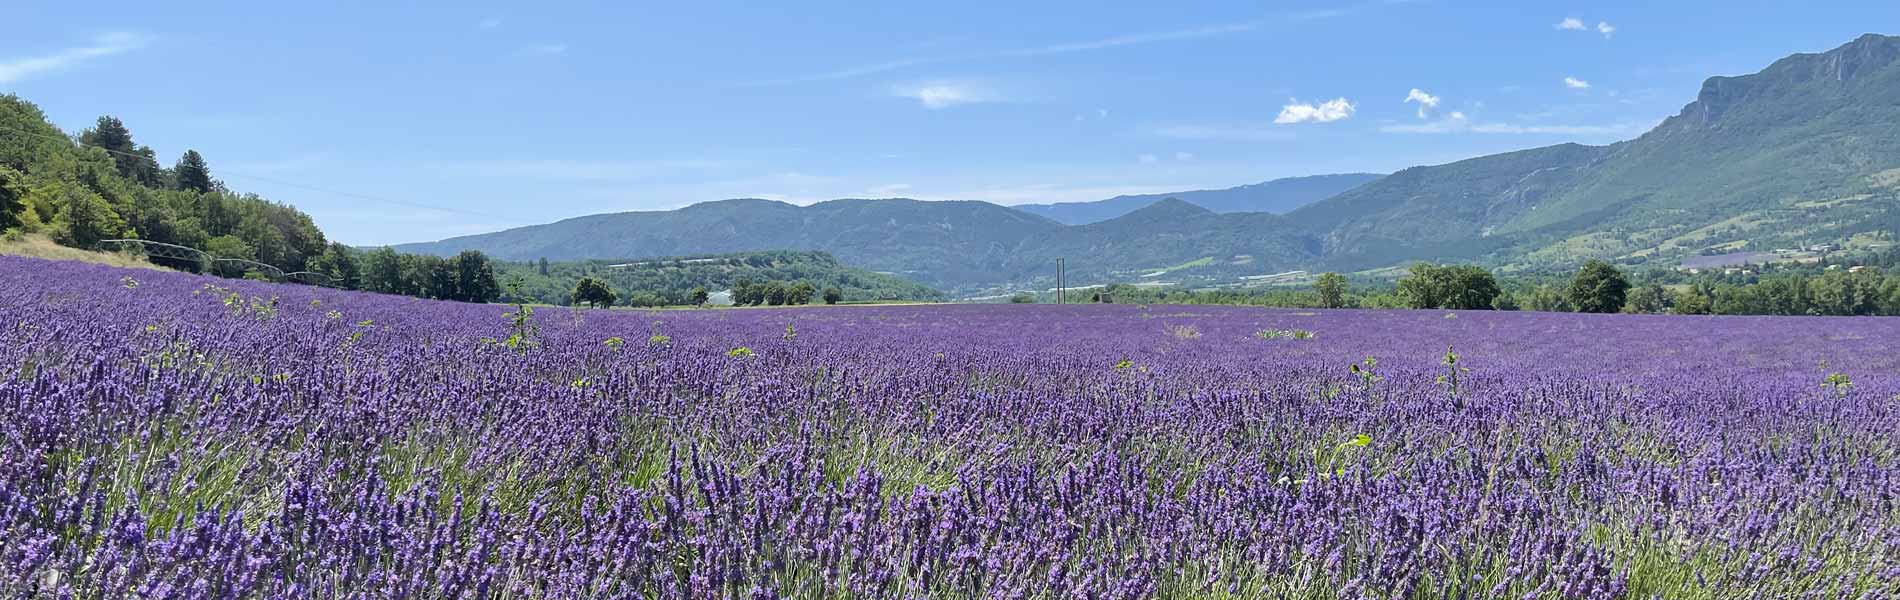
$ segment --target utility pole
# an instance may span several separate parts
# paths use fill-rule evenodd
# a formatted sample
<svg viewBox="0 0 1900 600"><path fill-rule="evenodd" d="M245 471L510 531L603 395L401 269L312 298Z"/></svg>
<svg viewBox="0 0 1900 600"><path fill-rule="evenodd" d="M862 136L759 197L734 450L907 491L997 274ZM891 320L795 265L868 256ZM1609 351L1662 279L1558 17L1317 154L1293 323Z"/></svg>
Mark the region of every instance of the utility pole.
<svg viewBox="0 0 1900 600"><path fill-rule="evenodd" d="M1064 297L1065 271L1064 258L1058 257L1056 263L1056 304L1063 304L1065 299Z"/></svg>

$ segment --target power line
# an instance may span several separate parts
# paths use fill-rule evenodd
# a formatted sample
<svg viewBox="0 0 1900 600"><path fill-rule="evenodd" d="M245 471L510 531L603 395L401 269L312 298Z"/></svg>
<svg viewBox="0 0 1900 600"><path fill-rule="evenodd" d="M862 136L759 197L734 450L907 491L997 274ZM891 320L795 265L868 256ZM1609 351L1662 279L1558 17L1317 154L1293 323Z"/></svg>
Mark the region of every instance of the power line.
<svg viewBox="0 0 1900 600"><path fill-rule="evenodd" d="M284 180L247 174L239 172L220 171L220 176L260 182L338 196L413 208L460 214L517 223L529 223L518 218L464 209L434 205L324 188L317 186ZM111 154L151 161L154 167L163 168L154 157L107 148L93 144L88 144L69 137L49 135L0 123L0 128L48 140L57 139L78 146L94 148Z"/></svg>

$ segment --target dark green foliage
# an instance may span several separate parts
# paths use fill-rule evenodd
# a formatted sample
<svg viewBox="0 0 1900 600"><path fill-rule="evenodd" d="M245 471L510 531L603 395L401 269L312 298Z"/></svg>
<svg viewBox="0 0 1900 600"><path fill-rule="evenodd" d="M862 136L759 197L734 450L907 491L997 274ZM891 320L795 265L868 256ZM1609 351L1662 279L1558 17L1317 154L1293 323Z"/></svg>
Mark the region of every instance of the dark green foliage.
<svg viewBox="0 0 1900 600"><path fill-rule="evenodd" d="M420 293L423 297L441 300L456 300L459 296L456 268L448 260L431 256L417 256L413 258L414 264L411 271L415 280L421 282Z"/></svg>
<svg viewBox="0 0 1900 600"><path fill-rule="evenodd" d="M180 159L174 169L174 175L177 189L193 191L203 193L211 191L214 185L208 168L202 156L194 150L187 150Z"/></svg>
<svg viewBox="0 0 1900 600"><path fill-rule="evenodd" d="M255 250L251 245L236 236L228 235L221 235L209 239L205 241L201 250L219 258L231 258L249 260L255 260ZM245 269L237 265L224 264L215 267L214 274L226 277L242 277Z"/></svg>
<svg viewBox="0 0 1900 600"><path fill-rule="evenodd" d="M1493 308L1494 301L1501 292L1493 275L1483 268L1472 265L1455 265L1439 266L1426 263L1417 263L1412 266L1408 276L1398 282L1397 292L1409 308L1471 310L1488 310Z"/></svg>
<svg viewBox="0 0 1900 600"><path fill-rule="evenodd" d="M569 303L574 282L583 276L604 280L624 298L636 292L650 292L661 299L664 305L698 305L694 290L702 287L709 299L714 291L730 289L734 305L764 304L765 299L757 295L765 281L806 282L811 289L806 301L816 298L820 288L835 287L841 292L840 300L930 300L942 298L939 292L892 275L875 273L848 266L826 253L776 251L635 260L596 260L576 262L551 262L546 265L547 275L542 275L541 261L497 264L499 274L523 278L523 293L536 301L553 304Z"/></svg>
<svg viewBox="0 0 1900 600"><path fill-rule="evenodd" d="M604 281L591 277L584 277L577 282L572 293L572 303L578 305L585 304L600 308L610 307L616 300L616 294Z"/></svg>
<svg viewBox="0 0 1900 600"><path fill-rule="evenodd" d="M1622 272L1606 262L1593 260L1585 263L1573 279L1568 290L1568 299L1575 311L1588 313L1607 313L1618 312L1624 307L1630 283Z"/></svg>
<svg viewBox="0 0 1900 600"><path fill-rule="evenodd" d="M1344 308L1346 299L1347 283L1345 277L1335 272L1327 272L1320 275L1314 284L1314 289L1319 295L1322 308Z"/></svg>
<svg viewBox="0 0 1900 600"><path fill-rule="evenodd" d="M1500 293L1492 300L1492 309L1502 311L1515 311L1521 308L1513 294L1507 293Z"/></svg>
<svg viewBox="0 0 1900 600"><path fill-rule="evenodd" d="M57 210L53 227L53 238L62 244L85 248L95 248L100 240L119 237L125 231L125 223L106 200L90 190L80 187L61 187L57 197L53 199Z"/></svg>
<svg viewBox="0 0 1900 600"><path fill-rule="evenodd" d="M757 298L767 305L774 306L781 306L789 303L789 286L783 282L777 281L770 281L763 284Z"/></svg>
<svg viewBox="0 0 1900 600"><path fill-rule="evenodd" d="M709 300L710 294L707 288L703 286L695 286L690 293L690 298L692 306L704 306ZM838 288L828 288L828 298L830 290L835 290Z"/></svg>
<svg viewBox="0 0 1900 600"><path fill-rule="evenodd" d="M1554 285L1545 284L1537 286L1525 293L1525 299L1519 303L1523 308L1534 311L1551 312L1571 312L1573 308L1568 298L1565 290Z"/></svg>
<svg viewBox="0 0 1900 600"><path fill-rule="evenodd" d="M364 286L357 253L344 244L332 242L323 254L310 262L310 270L322 273L330 277L334 285L346 289L360 289Z"/></svg>
<svg viewBox="0 0 1900 600"><path fill-rule="evenodd" d="M79 137L80 144L106 152L120 176L140 185L155 186L160 183L160 176L154 152L148 147L135 146L130 130L118 119L110 116L100 116L93 128L83 131Z"/></svg>
<svg viewBox="0 0 1900 600"><path fill-rule="evenodd" d="M1713 310L1713 305L1710 297L1694 291L1676 293L1671 311L1673 314L1686 315L1703 315L1710 314Z"/></svg>
<svg viewBox="0 0 1900 600"><path fill-rule="evenodd" d="M0 165L0 229L14 228L23 225L22 214L25 210L25 189L23 175L9 167Z"/></svg>
<svg viewBox="0 0 1900 600"><path fill-rule="evenodd" d="M809 304L817 293L817 289L810 282L802 281L798 281L787 286L785 300L787 305L802 305Z"/></svg>
<svg viewBox="0 0 1900 600"><path fill-rule="evenodd" d="M388 246L367 253L363 262L363 289L380 293L397 294L412 294L413 288L407 285L401 256Z"/></svg>
<svg viewBox="0 0 1900 600"><path fill-rule="evenodd" d="M625 304L628 306L645 308L650 307L659 307L667 305L666 301L661 297L651 292L643 291L639 291L628 295Z"/></svg>
<svg viewBox="0 0 1900 600"><path fill-rule="evenodd" d="M37 107L13 95L0 96L0 228L18 227L25 232L46 232L62 244L92 248L102 239L129 237L196 248L217 257L260 261L288 272L317 271L332 276L342 287L470 301L491 301L499 295L492 265L479 254L450 265L440 259L407 258L387 250L362 255L340 244L331 243L305 212L260 197L230 192L212 178L201 154L187 150L174 171L159 170L152 149L135 144L128 126L114 117L103 117L79 136L80 148L49 122ZM262 276L259 272L226 262L213 273L231 277ZM210 266L198 262L154 258L156 264L197 272Z"/></svg>
<svg viewBox="0 0 1900 600"><path fill-rule="evenodd" d="M843 291L837 287L833 286L824 288L822 297L825 304L830 305L834 305L843 300Z"/></svg>
<svg viewBox="0 0 1900 600"><path fill-rule="evenodd" d="M1658 314L1668 312L1672 297L1665 288L1658 284L1651 284L1632 289L1628 294L1626 302L1623 308L1623 312L1642 314Z"/></svg>
<svg viewBox="0 0 1900 600"><path fill-rule="evenodd" d="M1013 304L1031 304L1035 303L1035 299L1034 295L1026 293L1017 293L1009 297L1009 302Z"/></svg>
<svg viewBox="0 0 1900 600"><path fill-rule="evenodd" d="M493 302L499 298L501 290L491 263L486 256L478 251L469 250L459 253L454 259L456 275L456 295L455 300L482 303Z"/></svg>

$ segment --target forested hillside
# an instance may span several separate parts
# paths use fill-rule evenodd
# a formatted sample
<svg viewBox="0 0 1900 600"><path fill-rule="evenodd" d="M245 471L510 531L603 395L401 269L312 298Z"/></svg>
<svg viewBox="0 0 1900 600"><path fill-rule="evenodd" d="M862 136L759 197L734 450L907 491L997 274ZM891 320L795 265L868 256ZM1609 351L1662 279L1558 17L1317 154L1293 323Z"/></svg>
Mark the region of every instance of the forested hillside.
<svg viewBox="0 0 1900 600"><path fill-rule="evenodd" d="M603 280L613 289L619 304L635 306L696 305L695 290L716 294L743 282L779 282L789 285L805 283L820 291L834 288L842 294L841 301L906 300L942 300L942 293L899 277L850 267L826 252L767 251L760 252L622 260L502 262L499 267L503 281L520 277L522 298L549 304L571 304L576 284L585 276Z"/></svg>
<svg viewBox="0 0 1900 600"><path fill-rule="evenodd" d="M286 272L322 273L314 279L339 287L441 299L482 302L495 300L501 292L488 259L478 251L465 251L450 258L382 252L367 254L327 239L309 216L291 206L234 191L215 178L205 156L187 149L171 167L163 167L154 149L137 143L127 125L112 116L100 116L93 127L72 138L52 124L38 107L14 95L0 96L0 230L13 237L44 233L59 244L76 248L118 250L119 245L102 245L102 239L139 239L197 249L215 258L261 262ZM244 263L150 256L151 263L175 269L234 277L265 277Z"/></svg>
<svg viewBox="0 0 1900 600"><path fill-rule="evenodd" d="M1379 178L1383 175L1364 173L1350 173L1292 177L1223 189L1196 190L1155 194L1125 195L1098 201L1043 204L1019 204L1011 207L1070 225L1089 224L1119 217L1166 199L1181 200L1217 213L1260 212L1282 214L1331 197Z"/></svg>
<svg viewBox="0 0 1900 600"><path fill-rule="evenodd" d="M1515 271L1568 269L1593 258L1631 265L1673 267L1696 255L1835 244L1900 228L1900 37L1867 35L1824 53L1790 55L1751 75L1711 78L1681 111L1638 138L1605 146L1560 144L1401 170L1279 216L1139 197L1146 205L1111 219L1070 226L1014 208L972 202L945 203L908 200L838 200L801 207L759 200L707 202L678 210L599 215L403 248L440 255L475 248L516 260L545 256L576 258L781 248L831 251L842 259L958 292L1048 285L1056 258L1065 259L1073 285L1141 280L1199 286L1293 270L1374 270L1419 261L1478 262ZM1058 215L1075 223L1101 215Z"/></svg>

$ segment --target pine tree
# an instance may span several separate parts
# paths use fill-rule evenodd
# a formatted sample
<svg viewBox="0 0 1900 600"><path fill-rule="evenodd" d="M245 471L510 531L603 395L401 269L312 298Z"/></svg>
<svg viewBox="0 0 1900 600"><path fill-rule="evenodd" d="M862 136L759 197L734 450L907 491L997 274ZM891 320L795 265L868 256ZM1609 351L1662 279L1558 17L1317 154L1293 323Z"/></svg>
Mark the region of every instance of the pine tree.
<svg viewBox="0 0 1900 600"><path fill-rule="evenodd" d="M213 183L206 163L201 155L194 150L187 150L177 163L174 169L177 189L195 191L204 194L212 189Z"/></svg>
<svg viewBox="0 0 1900 600"><path fill-rule="evenodd" d="M114 161L120 174L129 177L132 172L131 163L138 160L137 149L128 128L117 117L101 116L97 120L93 128L82 131L79 137L80 143L86 146L99 148L108 152Z"/></svg>

